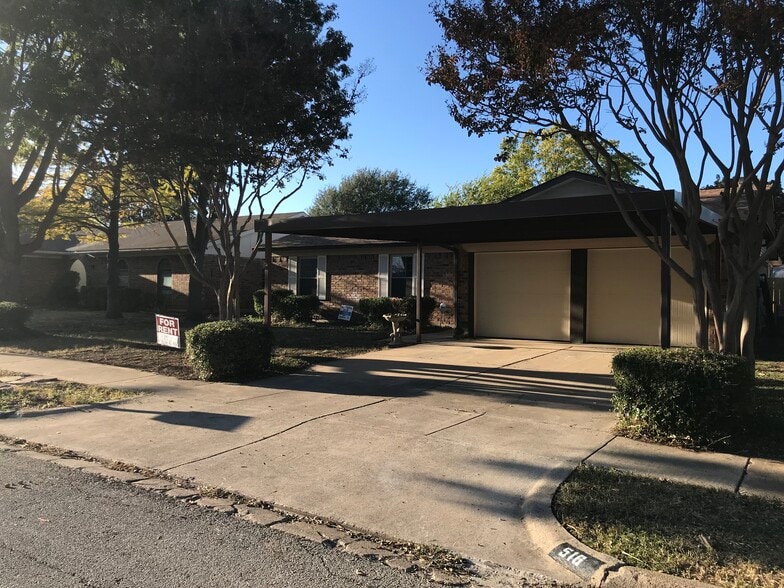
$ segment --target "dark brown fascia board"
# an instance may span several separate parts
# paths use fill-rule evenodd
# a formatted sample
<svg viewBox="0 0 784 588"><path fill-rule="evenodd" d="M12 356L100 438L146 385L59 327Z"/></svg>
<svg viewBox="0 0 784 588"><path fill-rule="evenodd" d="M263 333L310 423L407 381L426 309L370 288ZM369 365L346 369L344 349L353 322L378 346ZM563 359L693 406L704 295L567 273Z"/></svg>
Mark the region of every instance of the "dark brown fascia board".
<svg viewBox="0 0 784 588"><path fill-rule="evenodd" d="M265 231L268 227L278 233L303 234L322 236L357 236L355 232L341 235L341 230L371 230L375 227L392 228L406 228L467 223L471 224L500 220L546 218L603 214L619 212L613 196L601 195L529 201L509 202L487 205L478 205L356 215L344 215L320 217L304 217L275 222L257 221L256 226L257 231ZM673 191L643 191L634 194L635 208L641 211L666 210L665 198L673 199Z"/></svg>

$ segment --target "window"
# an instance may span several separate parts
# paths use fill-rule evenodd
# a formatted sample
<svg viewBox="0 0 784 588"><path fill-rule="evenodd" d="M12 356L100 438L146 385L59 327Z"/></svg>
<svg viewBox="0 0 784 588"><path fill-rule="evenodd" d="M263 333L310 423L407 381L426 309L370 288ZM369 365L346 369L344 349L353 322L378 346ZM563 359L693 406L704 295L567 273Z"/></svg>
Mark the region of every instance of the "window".
<svg viewBox="0 0 784 588"><path fill-rule="evenodd" d="M390 258L389 285L389 294L391 297L400 298L413 295L413 256L409 255L399 256L393 254Z"/></svg>
<svg viewBox="0 0 784 588"><path fill-rule="evenodd" d="M119 260L117 268L118 272L118 278L120 287L128 288L130 283L129 278L129 270L127 262L124 260Z"/></svg>
<svg viewBox="0 0 784 588"><path fill-rule="evenodd" d="M165 308L169 306L171 302L172 292L172 266L170 261L164 258L158 263L157 282L157 298L159 306Z"/></svg>
<svg viewBox="0 0 784 588"><path fill-rule="evenodd" d="M317 258L300 258L298 262L298 289L297 293L300 295L317 295L318 291L318 265Z"/></svg>

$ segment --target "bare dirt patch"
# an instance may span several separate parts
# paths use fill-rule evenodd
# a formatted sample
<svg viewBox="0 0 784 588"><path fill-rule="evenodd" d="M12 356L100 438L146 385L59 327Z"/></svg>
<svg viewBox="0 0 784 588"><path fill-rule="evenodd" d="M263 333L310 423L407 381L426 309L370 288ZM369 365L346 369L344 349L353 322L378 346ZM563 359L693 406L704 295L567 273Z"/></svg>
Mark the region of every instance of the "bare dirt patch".
<svg viewBox="0 0 784 588"><path fill-rule="evenodd" d="M13 339L0 340L0 352L20 353L99 363L132 368L184 379L195 379L185 360L183 350L158 346L155 340L154 317L152 313L126 313L123 319L106 319L100 311L64 311L36 309L28 325L28 332ZM377 349L386 343L386 332L328 325L310 325L306 326L273 326L276 344L269 376L278 375L305 369L309 366L363 353ZM183 330L194 326L182 321Z"/></svg>

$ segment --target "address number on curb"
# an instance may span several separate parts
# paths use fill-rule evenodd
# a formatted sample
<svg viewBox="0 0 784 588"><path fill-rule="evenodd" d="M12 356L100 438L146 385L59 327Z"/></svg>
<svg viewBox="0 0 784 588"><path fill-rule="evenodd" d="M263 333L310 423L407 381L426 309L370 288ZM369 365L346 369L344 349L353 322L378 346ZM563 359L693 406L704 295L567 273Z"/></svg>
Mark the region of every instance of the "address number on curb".
<svg viewBox="0 0 784 588"><path fill-rule="evenodd" d="M549 553L550 557L585 580L590 579L597 570L605 563L582 551L572 546L568 543L562 543L555 548Z"/></svg>

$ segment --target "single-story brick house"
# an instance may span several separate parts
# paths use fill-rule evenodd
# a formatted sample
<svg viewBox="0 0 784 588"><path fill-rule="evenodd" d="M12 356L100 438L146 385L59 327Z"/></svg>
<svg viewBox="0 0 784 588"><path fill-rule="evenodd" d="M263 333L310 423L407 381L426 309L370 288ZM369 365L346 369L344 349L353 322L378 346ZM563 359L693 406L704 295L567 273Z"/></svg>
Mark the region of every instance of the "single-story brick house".
<svg viewBox="0 0 784 588"><path fill-rule="evenodd" d="M572 171L498 204L359 215L305 217L257 222L258 232L288 235L265 245L272 259L270 286L317 294L329 308L371 296L427 294L446 304L458 332L474 336L603 343L694 346L695 336L691 288L631 232L602 179ZM689 268L689 252L675 240L667 214L668 202L677 204L678 194L634 188L632 194L637 214L664 237L664 245L675 259ZM704 233L715 248L717 214L704 207L701 220Z"/></svg>
<svg viewBox="0 0 784 588"><path fill-rule="evenodd" d="M161 309L181 310L186 308L189 288L189 275L163 222L120 228L120 287L139 291L145 299ZM106 256L108 252L108 245L104 240L76 244L64 250L70 261L63 271L70 269L80 275L79 288L105 288L107 280ZM261 287L263 282L263 260L257 257L251 264L241 279L239 289L240 307L252 310L252 293ZM251 225L241 236L241 248L243 257L249 257L257 237ZM169 228L177 242L182 245L186 244L185 227L181 221L169 222ZM206 271L209 275L217 275L214 248L210 245L207 250ZM274 218L282 220L304 216L301 212L276 214ZM215 304L214 294L205 288L205 304ZM273 240L284 236L275 234Z"/></svg>

